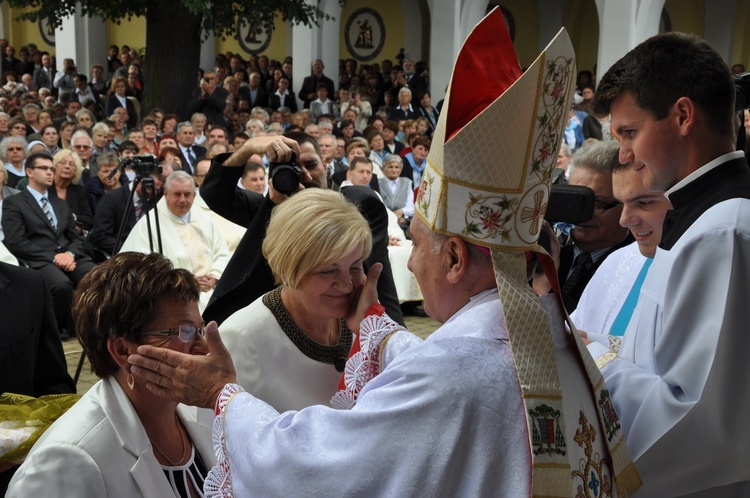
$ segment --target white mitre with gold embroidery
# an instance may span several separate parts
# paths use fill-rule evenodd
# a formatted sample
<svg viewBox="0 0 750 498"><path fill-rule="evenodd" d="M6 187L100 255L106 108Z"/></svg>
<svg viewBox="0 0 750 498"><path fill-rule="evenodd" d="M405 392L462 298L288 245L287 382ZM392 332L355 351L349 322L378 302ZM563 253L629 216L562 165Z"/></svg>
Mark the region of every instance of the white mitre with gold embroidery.
<svg viewBox="0 0 750 498"><path fill-rule="evenodd" d="M537 243L549 199L551 179L570 108L576 69L573 49L564 28L530 67L522 73L501 12L497 8L476 26L460 50L415 201L415 214L435 233L459 237L470 243L490 249L495 275L526 410L530 450L533 462L533 497L624 497L638 489L640 480L628 453L620 426L603 379L573 327L565 328L565 313L559 295L554 264ZM557 294L538 298L527 282L525 251L536 251Z"/></svg>

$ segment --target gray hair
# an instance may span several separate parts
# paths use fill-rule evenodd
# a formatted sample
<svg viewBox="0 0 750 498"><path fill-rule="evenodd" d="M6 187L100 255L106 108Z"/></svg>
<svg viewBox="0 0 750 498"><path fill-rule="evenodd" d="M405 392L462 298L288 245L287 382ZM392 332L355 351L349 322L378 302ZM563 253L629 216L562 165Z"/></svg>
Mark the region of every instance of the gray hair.
<svg viewBox="0 0 750 498"><path fill-rule="evenodd" d="M207 119L205 114L198 112L192 114L190 119L191 125L193 121L194 120L201 117L205 120Z"/></svg>
<svg viewBox="0 0 750 498"><path fill-rule="evenodd" d="M92 133L97 133L95 132L103 131L107 133L108 135L111 131L110 128L106 123L102 122L97 122L92 128Z"/></svg>
<svg viewBox="0 0 750 498"><path fill-rule="evenodd" d="M263 108L259 107L256 107L251 110L251 119L252 119L259 115L264 117L265 121L266 122L270 121L270 117L268 113Z"/></svg>
<svg viewBox="0 0 750 498"><path fill-rule="evenodd" d="M76 120L78 120L81 115L86 114L91 118L92 123L96 123L96 119L94 114L86 108L83 108L76 112Z"/></svg>
<svg viewBox="0 0 750 498"><path fill-rule="evenodd" d="M92 148L94 147L94 143L92 138L87 132L82 130L77 130L72 136L70 142L72 147L72 145L77 139L83 137L89 142L89 144Z"/></svg>
<svg viewBox="0 0 750 498"><path fill-rule="evenodd" d="M27 155L26 152L28 148L28 144L26 140L22 137L18 136L8 136L0 142L0 157L3 161L7 161L7 148L10 143L15 143L20 144L24 152L24 157Z"/></svg>
<svg viewBox="0 0 750 498"><path fill-rule="evenodd" d="M192 130L196 130L195 129L193 125L190 121L183 121L178 124L175 129L175 134L179 134L184 127L188 126L194 129Z"/></svg>
<svg viewBox="0 0 750 498"><path fill-rule="evenodd" d="M103 165L112 165L117 166L119 163L119 159L116 152L107 152L97 155L97 166L100 167Z"/></svg>
<svg viewBox="0 0 750 498"><path fill-rule="evenodd" d="M176 170L167 177L164 188L165 190L169 190L173 182L181 183L186 183L195 184L193 178L190 174L185 171L181 170Z"/></svg>
<svg viewBox="0 0 750 498"><path fill-rule="evenodd" d="M390 163L394 162L398 163L402 168L403 166L403 161L401 157L399 155L395 154L387 154L384 161L383 162L383 166L384 166Z"/></svg>
<svg viewBox="0 0 750 498"><path fill-rule="evenodd" d="M412 94L412 93L410 89L406 87L402 87L399 91L398 93L399 97L402 93L408 93L408 94L411 98Z"/></svg>
<svg viewBox="0 0 750 498"><path fill-rule="evenodd" d="M245 126L245 130L249 129L250 125L254 124L259 126L260 129L264 131L266 130L266 126L261 119L252 118L250 119L249 119Z"/></svg>
<svg viewBox="0 0 750 498"><path fill-rule="evenodd" d="M619 143L615 141L598 141L585 146L577 150L573 157L573 162L571 166L571 175L574 168L579 167L587 168L596 172L611 174L610 165L611 161L614 155L618 153L619 147Z"/></svg>

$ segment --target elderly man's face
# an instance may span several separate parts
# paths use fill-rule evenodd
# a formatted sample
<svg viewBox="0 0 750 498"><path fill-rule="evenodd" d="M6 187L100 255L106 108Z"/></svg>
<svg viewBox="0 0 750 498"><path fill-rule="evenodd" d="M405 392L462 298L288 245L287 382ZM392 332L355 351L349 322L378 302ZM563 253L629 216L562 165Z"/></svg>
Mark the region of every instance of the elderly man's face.
<svg viewBox="0 0 750 498"><path fill-rule="evenodd" d="M398 97L399 103L404 107L411 103L411 96L409 92L399 92Z"/></svg>
<svg viewBox="0 0 750 498"><path fill-rule="evenodd" d="M188 147L192 146L195 138L195 134L193 126L183 126L180 130L177 136L178 143L184 147Z"/></svg>
<svg viewBox="0 0 750 498"><path fill-rule="evenodd" d="M410 227L410 233L412 240L412 251L408 261L408 268L414 275L420 287L423 296L425 312L431 317L442 323L450 317L445 315L447 307L442 305L443 301L446 297L446 282L443 270L444 263L441 249L434 253L428 229L419 218L415 217L412 221Z"/></svg>
<svg viewBox="0 0 750 498"><path fill-rule="evenodd" d="M195 182L199 186L201 186L207 174L211 164L211 162L207 160L200 160L196 165L193 177Z"/></svg>
<svg viewBox="0 0 750 498"><path fill-rule="evenodd" d="M263 194L265 193L266 183L266 177L265 172L263 168L260 168L250 172L242 179L242 183L245 189L258 193Z"/></svg>
<svg viewBox="0 0 750 498"><path fill-rule="evenodd" d="M325 162L329 162L334 156L336 150L336 146L335 139L331 137L324 137L319 140L319 144L321 151L322 158Z"/></svg>
<svg viewBox="0 0 750 498"><path fill-rule="evenodd" d="M91 156L93 151L90 140L85 137L77 137L73 142L72 147L79 156L81 160L85 163L89 160Z"/></svg>
<svg viewBox="0 0 750 498"><path fill-rule="evenodd" d="M595 204L594 215L590 220L576 225L571 232L572 238L581 249L588 252L614 246L623 241L627 234L619 224L619 220L622 210L622 205L611 206L617 202L613 194L611 173L596 171L582 164L576 166L571 174L569 184L586 186L592 189L595 195Z"/></svg>
<svg viewBox="0 0 750 498"><path fill-rule="evenodd" d="M165 190L164 196L166 200L167 206L171 213L177 216L185 216L190 210L193 204L195 197L195 188L192 181L172 181L168 190Z"/></svg>

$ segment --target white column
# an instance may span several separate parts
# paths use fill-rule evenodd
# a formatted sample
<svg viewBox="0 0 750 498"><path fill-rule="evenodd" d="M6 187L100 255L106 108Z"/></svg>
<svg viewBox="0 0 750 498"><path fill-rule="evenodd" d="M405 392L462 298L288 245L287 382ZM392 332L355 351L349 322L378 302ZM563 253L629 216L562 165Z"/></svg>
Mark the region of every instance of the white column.
<svg viewBox="0 0 750 498"><path fill-rule="evenodd" d="M206 40L201 39L200 62L200 67L205 71L213 71L216 59L216 38L212 33Z"/></svg>
<svg viewBox="0 0 750 498"><path fill-rule="evenodd" d="M78 11L73 15L62 19L62 26L55 31L55 39L56 43L55 54L59 70L62 66L62 60L66 58L73 59L80 73L89 75L90 66L95 63L106 64L107 56L106 22L99 18L83 17Z"/></svg>
<svg viewBox="0 0 750 498"><path fill-rule="evenodd" d="M437 103L440 99L444 98L446 86L450 79L454 63L459 49L464 40L461 31L461 0L433 0L430 6L431 19L430 42L430 58L429 62L430 72L430 87L433 102Z"/></svg>
<svg viewBox="0 0 750 498"><path fill-rule="evenodd" d="M318 44L319 48L319 52L315 52L316 57L312 57L313 60L318 57L322 59L325 67L324 74L334 80L335 87L338 87L338 65L340 57L339 46L339 42L341 34L342 10L338 0L323 0L319 6L321 10L333 18L327 21L321 19L321 27L317 30L319 39ZM295 85L301 86L302 78L297 83L295 75ZM309 75L309 66L306 74ZM295 68L297 61L295 57ZM298 88L293 89L297 92Z"/></svg>
<svg viewBox="0 0 750 498"><path fill-rule="evenodd" d="M293 78L294 89L293 89L298 99L298 106L302 110L302 102L299 96L299 91L305 78L311 74L311 67L312 63L315 58L312 48L314 44L315 33L314 30L306 26L300 24L293 26L291 30L292 34ZM310 0L305 0L310 4ZM326 74L330 77L330 74Z"/></svg>
<svg viewBox="0 0 750 498"><path fill-rule="evenodd" d="M705 30L704 37L721 55L730 66L734 63L730 59L732 55L732 42L735 24L734 19L738 6L737 0L713 0L705 7Z"/></svg>

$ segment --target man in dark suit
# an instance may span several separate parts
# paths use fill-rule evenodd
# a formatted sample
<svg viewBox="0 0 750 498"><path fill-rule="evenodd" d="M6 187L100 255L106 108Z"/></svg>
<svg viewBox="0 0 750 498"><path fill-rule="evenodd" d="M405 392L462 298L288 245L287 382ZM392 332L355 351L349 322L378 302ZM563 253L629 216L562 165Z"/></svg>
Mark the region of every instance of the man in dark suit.
<svg viewBox="0 0 750 498"><path fill-rule="evenodd" d="M42 276L36 271L0 263L0 314L3 318L3 328L0 334L0 393L13 393L36 397L51 394L76 393L76 387L67 370L65 357L58 333L49 290ZM0 495L4 495L16 468L4 469L0 463Z"/></svg>
<svg viewBox="0 0 750 498"><path fill-rule="evenodd" d="M57 96L57 88L54 87L53 83L55 71L52 67L52 58L48 53L44 52L41 57L41 67L34 70L33 77L33 84L36 89L47 88L51 91L53 96Z"/></svg>
<svg viewBox="0 0 750 498"><path fill-rule="evenodd" d="M417 106L412 106L411 102L413 97L410 89L406 87L402 87L398 92L398 105L392 109L387 119L394 121L409 120L416 120L420 115Z"/></svg>
<svg viewBox="0 0 750 498"><path fill-rule="evenodd" d="M578 224L571 231L571 237L575 244L562 248L558 275L564 304L569 313L575 309L586 285L601 264L612 252L633 242L633 238L628 229L620 226L619 221L622 211L622 203L618 202L613 195L612 178L610 163L618 150L618 142L598 142L578 150L574 157L575 166L570 176L569 185L582 185L591 188L595 195L595 207L593 217L588 221Z"/></svg>
<svg viewBox="0 0 750 498"><path fill-rule="evenodd" d="M316 59L312 65L312 75L305 78L299 92L299 97L303 100L305 109L309 108L312 101L318 98L317 91L318 86L321 82L327 86L328 96L333 99L335 92L333 80L325 76L323 73L324 66L322 60Z"/></svg>
<svg viewBox="0 0 750 498"><path fill-rule="evenodd" d="M226 100L228 95L228 91L222 87L218 86L218 78L215 72L206 72L202 81L200 88L195 91L194 98L188 107L188 117L196 113L201 113L205 115L207 123L216 125L225 126L224 111L226 107Z"/></svg>
<svg viewBox="0 0 750 498"><path fill-rule="evenodd" d="M99 250L111 256L117 253L135 224L153 206L145 203L142 193L143 184L139 181L136 186L136 191L132 199L133 207L128 211L128 215L125 221L122 236L118 243L117 239L121 229L133 183L129 183L125 186L106 193L99 202L94 220L94 225L90 235L91 241L95 249ZM153 172L152 176L156 182L160 182L160 175Z"/></svg>
<svg viewBox="0 0 750 498"><path fill-rule="evenodd" d="M72 294L77 284L94 265L85 253L83 240L75 229L76 224L73 215L65 201L48 196L47 190L53 184L54 168L51 156L45 153L31 154L25 163L28 187L19 194L3 201L2 224L5 235L4 243L13 255L27 262L30 267L41 272L51 291L57 319L61 326L72 333L71 312Z"/></svg>
<svg viewBox="0 0 750 498"><path fill-rule="evenodd" d="M198 145L194 145L195 135L195 131L191 122L185 121L177 125L176 130L176 136L178 143L178 147L182 155L182 159L183 170L192 175L194 172L194 167L195 163L206 155L206 148Z"/></svg>
<svg viewBox="0 0 750 498"><path fill-rule="evenodd" d="M253 153L266 153L265 148L280 137L259 137L246 142L236 153L219 155L215 158L201 188L201 195L211 209L233 222L245 226L247 230L222 276L203 315L205 321L215 320L220 323L236 311L245 307L262 295L275 287L274 278L261 252L261 248L271 211L276 204L284 200L285 196L270 188L266 198L247 192L240 194L236 188L237 182L241 176L246 162ZM373 235L373 245L371 255L364 261L367 268L378 261L384 265L378 284L379 299L392 319L403 324L403 320L393 279L387 249L389 239L387 231L388 219L385 207L376 194L366 187L353 186L341 192L350 202L354 203L369 222ZM326 170L320 157L320 151L314 139L305 133L295 132L284 136L300 144L300 156L298 162L303 169L302 184L307 188L327 188Z"/></svg>
<svg viewBox="0 0 750 498"><path fill-rule="evenodd" d="M240 98L249 102L251 109L257 107L261 107L265 108L269 106L269 100L267 92L261 87L261 75L257 72L252 72L249 77L249 86L240 87L239 92Z"/></svg>

